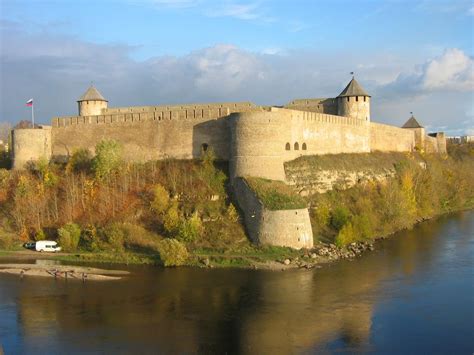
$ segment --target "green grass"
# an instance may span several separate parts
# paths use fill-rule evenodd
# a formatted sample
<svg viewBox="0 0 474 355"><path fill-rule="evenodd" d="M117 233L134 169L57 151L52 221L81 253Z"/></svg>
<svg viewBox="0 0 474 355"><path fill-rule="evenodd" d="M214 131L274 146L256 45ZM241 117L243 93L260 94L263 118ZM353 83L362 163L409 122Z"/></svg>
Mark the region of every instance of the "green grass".
<svg viewBox="0 0 474 355"><path fill-rule="evenodd" d="M71 253L70 255L66 255L52 256L51 259L69 262L80 262L103 263L133 264L147 264L160 265L161 261L158 254L154 255L125 252L123 253L115 253L103 252L93 253L87 252L89 253Z"/></svg>
<svg viewBox="0 0 474 355"><path fill-rule="evenodd" d="M265 207L271 210L281 210L302 209L307 207L307 204L304 198L297 194L292 188L281 181L276 181L262 178L248 177L246 180L250 187L257 195Z"/></svg>

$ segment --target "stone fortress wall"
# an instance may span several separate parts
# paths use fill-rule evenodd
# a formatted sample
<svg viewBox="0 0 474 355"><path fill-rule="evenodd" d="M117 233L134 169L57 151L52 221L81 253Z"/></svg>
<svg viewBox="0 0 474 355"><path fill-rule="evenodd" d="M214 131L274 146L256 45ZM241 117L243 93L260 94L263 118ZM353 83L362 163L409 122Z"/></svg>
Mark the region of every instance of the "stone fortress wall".
<svg viewBox="0 0 474 355"><path fill-rule="evenodd" d="M370 97L353 78L342 93L336 98L294 100L284 107L271 107L257 106L249 102L108 108L107 102L95 88L91 87L78 101L79 116L52 118L52 126L41 129L15 130L13 136L14 169L23 168L28 161L43 158L65 161L78 149L83 148L94 152L96 144L105 139L114 139L122 144L125 160L140 162L167 158L186 159L199 158L205 149L212 148L217 158L230 162L231 180L236 181L241 177L258 177L286 181L284 163L305 155L337 154L342 153L365 153L373 151L387 151L410 152L417 148L432 152L446 153L444 134L439 133L432 136L426 136L424 130L413 117L401 128L370 122ZM301 235L310 231L309 216L301 211L267 211L263 206L257 207L251 192L245 184L234 185L235 194L249 197L236 197L244 214L251 238L257 243L291 246L295 248L310 247L309 241ZM260 221L255 228L247 223L249 210L259 210Z"/></svg>

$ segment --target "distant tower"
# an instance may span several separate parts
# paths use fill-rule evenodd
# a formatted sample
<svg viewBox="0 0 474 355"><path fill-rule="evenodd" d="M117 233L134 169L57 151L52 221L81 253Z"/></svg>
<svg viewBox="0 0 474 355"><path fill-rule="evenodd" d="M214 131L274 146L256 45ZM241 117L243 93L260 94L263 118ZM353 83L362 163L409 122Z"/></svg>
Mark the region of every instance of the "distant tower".
<svg viewBox="0 0 474 355"><path fill-rule="evenodd" d="M424 148L425 134L425 128L422 126L420 124L413 115L413 112L411 116L412 117L410 117L402 127L402 128L411 130L415 132L415 148L420 149Z"/></svg>
<svg viewBox="0 0 474 355"><path fill-rule="evenodd" d="M82 95L78 101L78 108L80 116L85 116L102 115L102 109L106 109L108 105L108 102L100 93L94 86L90 86L86 92Z"/></svg>
<svg viewBox="0 0 474 355"><path fill-rule="evenodd" d="M343 116L355 118L366 121L370 121L370 97L367 93L353 77L352 79L346 87L337 98L338 110L338 115Z"/></svg>

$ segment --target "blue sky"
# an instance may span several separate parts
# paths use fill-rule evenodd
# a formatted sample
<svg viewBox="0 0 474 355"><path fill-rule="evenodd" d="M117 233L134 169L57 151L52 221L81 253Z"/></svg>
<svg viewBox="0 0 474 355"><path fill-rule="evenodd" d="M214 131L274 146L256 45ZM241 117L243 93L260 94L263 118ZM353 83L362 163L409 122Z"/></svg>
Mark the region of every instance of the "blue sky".
<svg viewBox="0 0 474 355"><path fill-rule="evenodd" d="M297 97L336 96L350 78L349 72L354 70L359 81L373 96L372 118L376 121L401 125L411 110L430 128L448 131L452 134L470 133L473 128L473 63L474 3L470 1L341 1L278 1L132 0L23 1L3 0L0 6L1 83L0 120L13 122L28 116L25 108L18 104L34 96L40 121L47 123L53 115L76 114L75 101L92 80L113 106L121 106L209 100L214 101L248 100L264 104L281 104Z"/></svg>

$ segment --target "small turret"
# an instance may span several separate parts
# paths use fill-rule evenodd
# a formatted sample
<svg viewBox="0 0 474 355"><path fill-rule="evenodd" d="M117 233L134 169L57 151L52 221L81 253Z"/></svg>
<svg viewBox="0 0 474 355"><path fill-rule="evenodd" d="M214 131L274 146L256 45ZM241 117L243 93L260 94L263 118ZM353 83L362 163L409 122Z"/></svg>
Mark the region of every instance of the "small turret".
<svg viewBox="0 0 474 355"><path fill-rule="evenodd" d="M340 94L337 98L338 108L338 115L343 116L355 118L366 121L370 121L370 96L360 85L353 76L353 78L346 87Z"/></svg>
<svg viewBox="0 0 474 355"><path fill-rule="evenodd" d="M108 102L100 93L94 86L90 86L86 92L79 98L78 103L79 116L85 116L102 115L102 109L107 108Z"/></svg>
<svg viewBox="0 0 474 355"><path fill-rule="evenodd" d="M411 116L402 127L402 128L407 129L414 131L415 139L415 149L424 149L425 145L425 128L422 126L420 124L412 114Z"/></svg>

